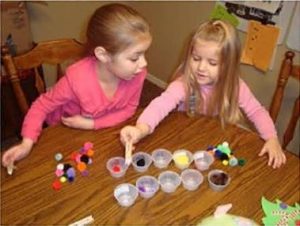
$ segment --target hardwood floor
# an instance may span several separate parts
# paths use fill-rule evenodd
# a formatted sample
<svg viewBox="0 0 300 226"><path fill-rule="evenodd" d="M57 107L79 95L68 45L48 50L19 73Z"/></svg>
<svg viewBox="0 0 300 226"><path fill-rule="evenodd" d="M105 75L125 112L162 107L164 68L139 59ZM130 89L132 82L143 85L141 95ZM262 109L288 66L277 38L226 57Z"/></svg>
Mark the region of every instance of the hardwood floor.
<svg viewBox="0 0 300 226"><path fill-rule="evenodd" d="M147 80L145 80L144 85L141 96L140 105L142 107L146 107L151 101L153 99L158 96L162 93L163 89L157 86L151 82ZM19 138L17 136L13 136L1 141L1 151L5 150L11 146L19 142ZM2 124L3 126L3 123Z"/></svg>

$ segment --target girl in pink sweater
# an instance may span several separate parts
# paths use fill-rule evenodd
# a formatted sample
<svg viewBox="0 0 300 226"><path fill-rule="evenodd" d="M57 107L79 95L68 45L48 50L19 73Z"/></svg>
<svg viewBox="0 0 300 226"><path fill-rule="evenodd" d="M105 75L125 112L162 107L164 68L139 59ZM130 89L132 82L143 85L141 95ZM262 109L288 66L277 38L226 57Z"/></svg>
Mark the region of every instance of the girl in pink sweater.
<svg viewBox="0 0 300 226"><path fill-rule="evenodd" d="M228 123L233 124L238 124L242 118L241 110L255 126L261 137L265 140L265 144L259 154L260 157L265 154L269 155L268 165L277 168L286 162L286 158L281 148L274 125L268 113L256 99L242 79L239 78L240 73L239 69L241 48L239 39L236 30L227 22L217 20L202 23L193 36L190 42L185 59L178 69L175 74L175 79L162 94L151 102L138 119L136 126L127 126L122 129L120 135L121 141L125 144L128 142L137 143L139 140L153 132L155 128L172 110L178 106L179 110L186 110L189 115L202 114L219 117L223 127Z"/></svg>
<svg viewBox="0 0 300 226"><path fill-rule="evenodd" d="M22 135L23 139L21 143L9 149L2 157L2 162L4 166L11 166L15 161L23 158L28 155L41 132L44 120L51 125L61 122L68 127L89 130L110 127L126 120L134 114L139 103L140 95L147 72L146 68L147 64L145 57L145 53L152 41L149 29L149 25L141 15L133 9L125 5L115 3L103 6L97 9L90 19L87 29L87 48L88 56L79 61L68 68L64 77L62 77L54 87L46 93L42 95L33 103L24 120L22 130Z"/></svg>

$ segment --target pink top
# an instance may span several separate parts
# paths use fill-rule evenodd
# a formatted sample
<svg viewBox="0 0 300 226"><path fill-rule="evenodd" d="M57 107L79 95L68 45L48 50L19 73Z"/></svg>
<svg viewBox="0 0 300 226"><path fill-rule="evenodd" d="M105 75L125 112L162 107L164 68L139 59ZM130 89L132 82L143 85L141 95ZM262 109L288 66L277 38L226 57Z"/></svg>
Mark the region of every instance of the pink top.
<svg viewBox="0 0 300 226"><path fill-rule="evenodd" d="M42 95L33 103L24 120L22 130L22 136L31 139L35 142L41 133L42 125L45 120L50 125L56 124L61 121L61 116L70 116L79 115L94 119L94 129L110 127L126 120L134 114L138 105L144 80L147 74L146 68L138 75L131 80L120 80L118 87L112 99L108 99L105 94L98 81L96 71L97 59L93 57L86 57L67 68L66 75L61 78L52 89Z"/></svg>
<svg viewBox="0 0 300 226"><path fill-rule="evenodd" d="M178 110L184 110L185 92L183 83L179 80L174 80L168 87L159 97L155 98L143 112L138 119L137 123L143 123L149 125L152 132L159 123L178 105ZM239 99L238 99L240 107L247 116L250 121L254 124L260 135L264 140L278 136L273 122L267 110L259 103L250 90L244 81L240 79ZM202 86L201 90L203 97L204 103L205 103L213 88L212 86Z"/></svg>

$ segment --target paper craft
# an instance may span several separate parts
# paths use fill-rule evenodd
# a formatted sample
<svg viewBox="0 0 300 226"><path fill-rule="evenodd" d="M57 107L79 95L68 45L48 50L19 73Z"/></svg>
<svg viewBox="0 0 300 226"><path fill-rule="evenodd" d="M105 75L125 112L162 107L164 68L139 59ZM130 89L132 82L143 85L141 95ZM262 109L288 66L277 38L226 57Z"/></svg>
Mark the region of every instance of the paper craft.
<svg viewBox="0 0 300 226"><path fill-rule="evenodd" d="M295 225L295 226L300 224L300 207L298 203L295 204L295 207L291 207L277 199L275 204L262 197L261 202L262 207L264 212L266 216L262 219L262 221L265 226L274 225L274 226L281 225Z"/></svg>
<svg viewBox="0 0 300 226"><path fill-rule="evenodd" d="M240 216L229 214L228 212L232 206L232 204L227 204L218 206L213 216L210 216L205 218L199 223L195 226L220 226L218 225L225 226L259 226L256 222L251 219L250 219Z"/></svg>
<svg viewBox="0 0 300 226"><path fill-rule="evenodd" d="M217 3L211 14L210 18L213 19L219 19L224 20L229 22L235 27L237 27L239 24L239 20L233 15L229 13L228 13L227 9L223 6Z"/></svg>
<svg viewBox="0 0 300 226"><path fill-rule="evenodd" d="M132 157L132 142L128 142L126 143L125 152L125 163L126 165L130 165Z"/></svg>
<svg viewBox="0 0 300 226"><path fill-rule="evenodd" d="M269 67L273 54L274 50L276 47L277 39L280 33L279 28L271 25L262 25L261 23L254 21L249 22L248 32L244 48L242 54L241 62L247 64L252 65L261 70L266 72Z"/></svg>

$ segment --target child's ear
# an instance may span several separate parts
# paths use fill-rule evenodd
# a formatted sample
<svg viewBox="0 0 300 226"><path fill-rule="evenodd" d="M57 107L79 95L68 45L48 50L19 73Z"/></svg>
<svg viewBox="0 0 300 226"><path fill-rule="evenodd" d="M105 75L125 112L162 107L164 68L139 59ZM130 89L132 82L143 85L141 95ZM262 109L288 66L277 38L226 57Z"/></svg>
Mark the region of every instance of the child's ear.
<svg viewBox="0 0 300 226"><path fill-rule="evenodd" d="M110 56L108 52L101 46L97 47L96 47L94 51L94 53L97 59L103 63L105 63L109 61L110 61Z"/></svg>

